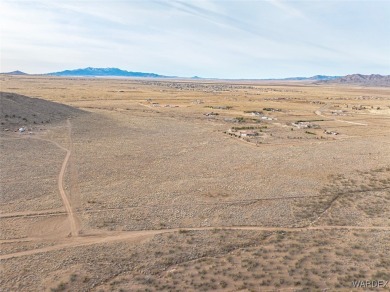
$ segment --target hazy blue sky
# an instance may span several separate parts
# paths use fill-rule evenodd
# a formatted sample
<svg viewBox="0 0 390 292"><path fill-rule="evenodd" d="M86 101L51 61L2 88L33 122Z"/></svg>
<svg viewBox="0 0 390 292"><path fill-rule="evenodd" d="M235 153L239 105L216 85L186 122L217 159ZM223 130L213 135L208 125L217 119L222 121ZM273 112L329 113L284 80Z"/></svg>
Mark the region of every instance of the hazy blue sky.
<svg viewBox="0 0 390 292"><path fill-rule="evenodd" d="M153 72L166 75L232 78L273 78L295 76L310 76L318 74L339 75L354 73L373 74L390 74L390 0L373 1L325 0L295 1L270 0L256 1L203 0L193 1L153 0L132 1L98 0L71 1L43 0L36 1L0 0L1 42L1 72L20 70L30 73L42 73L87 67L116 67L131 71Z"/></svg>

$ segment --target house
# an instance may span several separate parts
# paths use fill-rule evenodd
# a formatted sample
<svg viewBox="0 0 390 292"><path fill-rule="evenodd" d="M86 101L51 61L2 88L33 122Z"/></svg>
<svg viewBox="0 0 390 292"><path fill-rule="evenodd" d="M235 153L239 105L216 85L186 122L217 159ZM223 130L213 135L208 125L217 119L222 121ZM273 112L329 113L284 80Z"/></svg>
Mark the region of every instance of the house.
<svg viewBox="0 0 390 292"><path fill-rule="evenodd" d="M261 112L255 111L250 113L252 114L250 115L255 116L261 116L264 114Z"/></svg>
<svg viewBox="0 0 390 292"><path fill-rule="evenodd" d="M324 133L330 135L339 135L339 133L335 131L332 131L324 130Z"/></svg>
<svg viewBox="0 0 390 292"><path fill-rule="evenodd" d="M216 116L220 114L217 113L212 112L204 114L206 116Z"/></svg>
<svg viewBox="0 0 390 292"><path fill-rule="evenodd" d="M309 128L317 129L322 128L319 125L308 122L299 121L295 123L292 123L292 126L294 126L300 129L304 129Z"/></svg>
<svg viewBox="0 0 390 292"><path fill-rule="evenodd" d="M254 137L259 135L259 133L254 131L240 131L239 134L240 137Z"/></svg>
<svg viewBox="0 0 390 292"><path fill-rule="evenodd" d="M332 115L345 115L345 111L341 110L335 110L331 111Z"/></svg>

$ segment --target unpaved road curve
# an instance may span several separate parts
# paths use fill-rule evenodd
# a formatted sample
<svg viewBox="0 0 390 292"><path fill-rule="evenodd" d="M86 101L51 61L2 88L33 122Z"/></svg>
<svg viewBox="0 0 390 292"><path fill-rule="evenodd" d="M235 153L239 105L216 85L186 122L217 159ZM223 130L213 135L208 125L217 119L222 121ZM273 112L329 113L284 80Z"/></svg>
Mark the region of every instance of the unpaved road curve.
<svg viewBox="0 0 390 292"><path fill-rule="evenodd" d="M63 148L65 151L66 149L66 155L61 168L58 179L58 186L61 197L67 213L70 225L71 232L71 236L76 236L78 235L78 231L75 216L69 200L66 194L63 186L64 176L71 152L71 150ZM69 118L67 121L67 125L69 130L69 137L71 134L71 126Z"/></svg>
<svg viewBox="0 0 390 292"><path fill-rule="evenodd" d="M357 125L366 126L368 126L368 124L356 122L349 121L336 119L331 119L334 121L346 123ZM329 117L323 115L321 111L316 109L315 114L322 117L329 118Z"/></svg>
<svg viewBox="0 0 390 292"><path fill-rule="evenodd" d="M58 186L61 197L65 208L68 215L68 217L70 224L71 233L72 237L77 235L77 230L75 221L73 211L67 196L64 189L63 184L64 176L67 164L71 153L70 150L66 150L66 156L62 164L61 170L59 174L58 181Z"/></svg>
<svg viewBox="0 0 390 292"><path fill-rule="evenodd" d="M65 172L68 164L69 159L72 151L62 146L58 143L54 141L37 137L27 136L29 137L25 139L34 139L49 142L55 145L62 150L66 151L66 155L63 161L60 172L58 176L58 189L66 211L68 218L70 226L70 236L78 236L78 226L76 222L76 217L71 206L69 199L65 192L63 184ZM67 121L68 132L70 142L71 144L71 124L69 118Z"/></svg>
<svg viewBox="0 0 390 292"><path fill-rule="evenodd" d="M176 228L170 229L149 230L118 232L114 232L106 234L93 235L89 236L82 236L65 239L64 242L53 246L3 255L0 256L0 260L4 260L19 257L60 250L68 248L85 246L97 244L107 243L124 240L134 242L138 242L158 234L177 232L181 230L191 231L212 230L216 229L233 230L264 231L275 232L279 231L292 232L300 232L312 230L341 230L345 229L350 230L377 230L390 231L390 227L385 227L375 226L371 227L363 226L325 226L293 227L271 227L249 226L222 226L220 227Z"/></svg>

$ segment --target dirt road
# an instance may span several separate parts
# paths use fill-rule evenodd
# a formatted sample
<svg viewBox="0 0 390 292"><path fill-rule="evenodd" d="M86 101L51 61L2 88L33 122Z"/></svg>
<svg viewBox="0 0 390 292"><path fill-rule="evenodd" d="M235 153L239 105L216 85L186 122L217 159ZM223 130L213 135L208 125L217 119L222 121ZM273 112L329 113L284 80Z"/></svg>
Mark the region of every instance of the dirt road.
<svg viewBox="0 0 390 292"><path fill-rule="evenodd" d="M62 164L61 170L59 174L58 181L58 186L61 197L67 213L70 225L71 232L71 236L77 236L78 234L78 230L76 222L75 213L74 215L73 210L69 200L66 194L63 186L64 176L71 153L71 150L65 149L66 151L66 155L64 160ZM69 133L69 137L71 134L71 124L69 119L68 118L67 123Z"/></svg>
<svg viewBox="0 0 390 292"><path fill-rule="evenodd" d="M28 136L24 139L32 139L44 141L49 142L53 144L67 153L63 161L60 172L58 176L58 189L66 211L68 218L70 226L70 236L77 236L79 227L78 228L77 220L76 216L73 210L69 199L65 191L64 186L64 177L71 154L71 150L69 150L53 140L38 137ZM67 120L68 136L69 142L71 145L71 123L69 119ZM24 216L33 215L34 212L25 212L21 215ZM2 216L7 218L8 213Z"/></svg>
<svg viewBox="0 0 390 292"><path fill-rule="evenodd" d="M18 257L27 256L71 248L108 243L119 241L138 242L158 234L177 232L181 230L195 231L219 229L236 230L261 231L274 232L300 232L322 230L375 230L390 231L390 227L346 226L312 226L318 219L313 222L310 226L300 227L277 227L255 226L219 226L205 227L185 228L187 227L167 229L112 232L105 232L97 234L87 235L79 235L79 228L76 213L73 209L69 198L64 188L64 176L68 166L69 160L72 154L71 139L71 125L70 120L67 120L67 126L70 146L66 148L54 141L37 137L32 137L26 138L43 140L52 143L67 153L62 163L60 172L58 175L58 189L69 220L70 230L71 237L65 238L56 238L56 241L49 244L56 244L35 249L0 255L0 260L5 260ZM260 200L283 200L292 198L286 198L268 198L245 200L240 201L250 203ZM43 242L41 238L32 238L34 237L21 239L19 240L28 241ZM24 216L29 215L45 215L41 213L5 214L16 216L20 215ZM228 201L222 203L227 204L237 203L237 201ZM55 210L50 210L49 215L53 215ZM4 244L11 241L0 241L0 243ZM320 111L316 111L316 114L322 115Z"/></svg>
<svg viewBox="0 0 390 292"><path fill-rule="evenodd" d="M4 260L19 257L54 251L69 248L85 246L96 244L100 244L126 240L132 242L138 242L155 235L183 231L191 231L212 230L216 229L233 230L263 231L276 232L300 232L312 230L341 230L345 229L350 230L377 230L390 231L390 227L372 226L374 227L358 226L320 226L298 227L295 228L291 227L272 227L250 226L215 226L216 227L181 228L150 230L131 231L119 232L112 232L104 234L85 236L81 236L65 239L63 243L52 246L31 250L8 254L0 256L0 260Z"/></svg>
<svg viewBox="0 0 390 292"><path fill-rule="evenodd" d="M364 123L355 122L343 120L337 119L333 119L334 121L346 123L357 125L366 126L368 126L368 124ZM322 117L329 118L328 116L323 115L321 111L316 109L315 114Z"/></svg>

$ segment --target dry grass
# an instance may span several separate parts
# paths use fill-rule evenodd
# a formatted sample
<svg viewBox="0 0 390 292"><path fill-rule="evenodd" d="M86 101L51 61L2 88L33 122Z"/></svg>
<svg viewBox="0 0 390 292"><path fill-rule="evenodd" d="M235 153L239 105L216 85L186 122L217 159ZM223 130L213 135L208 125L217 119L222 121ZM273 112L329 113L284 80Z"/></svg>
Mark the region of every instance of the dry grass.
<svg viewBox="0 0 390 292"><path fill-rule="evenodd" d="M367 231L359 232L344 230L334 231L264 232L221 230L192 231L158 235L147 241L136 244L125 242L70 249L63 251L52 252L44 256L45 260L36 268L35 263L42 259L42 255L30 256L23 261L9 260L3 262L6 272L1 284L13 290L23 290L28 283L31 290L50 290L65 288L66 291L82 290L103 291L159 291L163 290L182 291L209 291L217 289L232 291L243 289L269 291L273 289L292 288L304 291L329 288L336 289L351 289L353 280L366 279L388 279L388 265L387 248L390 243L388 231ZM16 277L23 270L27 277ZM34 282L30 281L28 276L34 273ZM16 261L20 270L16 272Z"/></svg>

